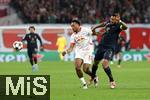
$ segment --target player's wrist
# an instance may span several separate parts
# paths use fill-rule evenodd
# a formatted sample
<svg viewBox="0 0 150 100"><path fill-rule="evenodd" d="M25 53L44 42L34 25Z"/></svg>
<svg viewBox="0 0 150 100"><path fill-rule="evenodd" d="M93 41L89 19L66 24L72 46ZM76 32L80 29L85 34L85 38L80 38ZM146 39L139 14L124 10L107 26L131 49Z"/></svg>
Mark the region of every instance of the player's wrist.
<svg viewBox="0 0 150 100"><path fill-rule="evenodd" d="M62 54L64 57L67 53L67 50L66 50L62 52Z"/></svg>
<svg viewBox="0 0 150 100"><path fill-rule="evenodd" d="M69 53L68 50L65 50L65 53L68 54Z"/></svg>

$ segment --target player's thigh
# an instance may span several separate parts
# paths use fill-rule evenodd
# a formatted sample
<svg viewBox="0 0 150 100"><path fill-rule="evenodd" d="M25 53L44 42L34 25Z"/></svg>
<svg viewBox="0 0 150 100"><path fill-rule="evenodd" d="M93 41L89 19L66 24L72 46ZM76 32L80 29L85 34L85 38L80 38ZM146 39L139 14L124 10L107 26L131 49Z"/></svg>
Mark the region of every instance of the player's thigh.
<svg viewBox="0 0 150 100"><path fill-rule="evenodd" d="M32 59L32 52L29 48L27 51L27 53L29 58Z"/></svg>
<svg viewBox="0 0 150 100"><path fill-rule="evenodd" d="M94 63L92 64L97 65L98 65L101 60L103 59L104 53L102 50L98 50L95 55L94 59Z"/></svg>
<svg viewBox="0 0 150 100"><path fill-rule="evenodd" d="M110 49L109 49L105 51L104 56L102 62L103 67L108 67L109 65L109 61L112 59L113 55L113 51Z"/></svg>
<svg viewBox="0 0 150 100"><path fill-rule="evenodd" d="M75 67L76 69L80 69L83 63L83 60L80 58L75 58Z"/></svg>
<svg viewBox="0 0 150 100"><path fill-rule="evenodd" d="M85 63L83 65L83 70L86 71L88 70L91 64Z"/></svg>
<svg viewBox="0 0 150 100"><path fill-rule="evenodd" d="M37 48L33 48L32 51L32 57L36 57L38 52L38 49Z"/></svg>
<svg viewBox="0 0 150 100"><path fill-rule="evenodd" d="M88 53L84 53L83 59L83 63L86 64L92 64L93 58L92 52L86 52Z"/></svg>
<svg viewBox="0 0 150 100"><path fill-rule="evenodd" d="M109 49L105 51L103 59L105 59L109 61L112 59L113 55L113 50L111 49Z"/></svg>

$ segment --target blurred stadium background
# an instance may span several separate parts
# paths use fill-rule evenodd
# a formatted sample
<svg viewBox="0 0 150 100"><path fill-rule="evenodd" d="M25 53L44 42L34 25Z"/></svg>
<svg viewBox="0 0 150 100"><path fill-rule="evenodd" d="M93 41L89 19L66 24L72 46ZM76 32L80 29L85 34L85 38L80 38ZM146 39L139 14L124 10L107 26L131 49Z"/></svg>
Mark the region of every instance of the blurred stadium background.
<svg viewBox="0 0 150 100"><path fill-rule="evenodd" d="M52 100L65 100L67 97L73 100L78 100L86 98L86 100L98 100L99 96L103 100L109 100L107 99L116 100L149 100L150 96L148 93L150 93L149 79L150 63L147 63L150 59L150 1L149 0L0 0L0 68L1 74L32 74L30 70L28 59L26 52L25 53L26 49L24 49L20 52L13 52L12 43L17 40L21 40L24 35L28 32L28 28L30 25L34 25L37 33L41 36L44 44L44 52L39 52L38 57L40 62L41 70L36 74L48 74L52 75L52 91ZM129 28L120 34L127 40L123 50L123 61L122 69L118 71L114 64L113 68L115 74L119 82L120 88L115 92L119 94L118 95L111 91L107 89L107 85L102 85L103 88L99 87L99 88L95 90L90 88L84 95L83 91L79 90L78 89L79 84L75 76L74 68L72 63L68 62L61 62L62 59L58 52L58 48L62 46L67 47L72 32L69 25L70 21L74 18L79 18L84 26L89 28L94 25L109 19L110 14L115 11L120 12L121 18L123 21L127 23ZM64 57L64 61L74 61L74 52ZM96 46L101 39L101 35L97 36L93 36L93 40ZM99 74L103 77L105 77L103 71ZM94 97L87 97L91 94L96 96ZM66 42L61 42L62 38L66 40ZM135 94L132 96L132 89ZM100 94L94 94L95 92L98 93L100 90ZM103 83L107 83L105 78ZM63 79L60 76L65 75ZM98 31L103 32L100 28ZM68 79L73 81L67 82ZM110 96L106 96L107 92L109 92L108 95ZM64 72L60 72L61 69ZM133 79L129 79L130 76ZM57 97L57 94L61 96ZM67 84L67 86L62 84ZM68 93L65 89L69 91ZM119 74L118 77L116 74ZM112 96L115 95L115 97Z"/></svg>
<svg viewBox="0 0 150 100"><path fill-rule="evenodd" d="M104 21L108 19L111 13L116 11L121 13L121 19L127 23L129 27L127 31L121 33L126 39L126 44L124 50L125 51L123 58L124 61L130 60L139 61L146 60L150 58L148 53L150 46L150 28L149 30L150 24L150 4L149 0L91 0L79 0L73 1L75 0L0 0L0 38L0 51L3 56L0 62L8 62L5 60L12 61L26 61L27 59L23 54L20 56L12 54L10 51L12 51L12 43L17 40L21 40L24 35L27 31L29 24L35 24L36 32L40 34L44 42L44 47L46 51L52 52L56 56L45 55L45 53L42 55L38 55L45 60L58 60L57 53L58 46L62 45L60 44L56 45L59 37L64 37L68 43L71 32L70 28L69 23L73 18L79 18L84 25L89 28L93 25ZM101 36L95 37L94 35L93 40L96 46L101 38ZM73 60L72 55L65 58L65 60L69 60L69 59ZM102 32L104 30L98 30ZM65 42L64 45L68 45ZM97 40L98 37L98 42Z"/></svg>

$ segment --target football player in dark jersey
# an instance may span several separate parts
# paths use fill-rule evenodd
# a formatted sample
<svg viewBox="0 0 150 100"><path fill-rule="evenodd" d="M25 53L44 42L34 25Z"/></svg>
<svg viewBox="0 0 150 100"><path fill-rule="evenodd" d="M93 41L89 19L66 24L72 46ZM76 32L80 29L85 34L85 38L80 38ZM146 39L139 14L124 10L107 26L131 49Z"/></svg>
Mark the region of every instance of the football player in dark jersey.
<svg viewBox="0 0 150 100"><path fill-rule="evenodd" d="M30 33L26 34L24 38L23 37L22 42L27 41L27 51L31 65L32 65L32 70L33 72L38 70L37 59L37 55L36 55L38 51L37 39L38 40L40 41L40 49L43 50L42 41L40 37L36 32L35 34L35 27L34 26L30 26L29 29Z"/></svg>
<svg viewBox="0 0 150 100"><path fill-rule="evenodd" d="M96 73L98 66L99 63L102 59L102 64L103 68L107 75L109 79L110 85L111 88L115 88L116 84L113 77L111 70L109 66L109 61L110 61L113 54L114 54L115 46L117 42L119 37L119 33L123 30L126 30L127 29L127 25L122 21L120 19L120 15L117 13L113 13L115 14L112 14L109 21L102 23L99 24L92 28L93 33L97 34L96 33L95 31L97 28L104 27L105 29L105 33L103 33L103 36L101 41L98 46L98 49L95 55L94 62L92 67L92 71L93 75L91 79L91 81L95 81L94 82L97 87L98 81L98 76L97 78Z"/></svg>

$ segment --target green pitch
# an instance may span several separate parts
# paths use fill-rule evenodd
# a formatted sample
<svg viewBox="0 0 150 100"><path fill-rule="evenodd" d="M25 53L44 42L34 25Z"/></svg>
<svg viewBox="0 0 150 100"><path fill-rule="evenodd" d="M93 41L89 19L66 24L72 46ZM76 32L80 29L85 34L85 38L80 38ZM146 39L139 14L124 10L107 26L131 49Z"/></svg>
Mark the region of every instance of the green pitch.
<svg viewBox="0 0 150 100"><path fill-rule="evenodd" d="M121 68L117 68L115 64L111 66L114 78L115 78L117 84L117 88L113 90L109 88L108 79L101 66L99 66L98 72L97 72L100 79L100 83L98 87L96 89L92 84L87 91L80 88L81 84L76 75L75 72L74 66L72 62L40 62L39 64L39 68L40 70L38 72L34 73L31 72L31 68L29 62L23 63L12 62L10 63L0 63L0 74L3 75L7 74L11 75L18 74L20 75L25 74L31 75L40 74L44 75L47 74L51 75L51 100L150 100L150 63L146 62L123 62ZM85 75L87 80L89 80L88 79L87 75Z"/></svg>

